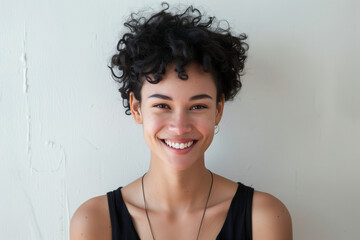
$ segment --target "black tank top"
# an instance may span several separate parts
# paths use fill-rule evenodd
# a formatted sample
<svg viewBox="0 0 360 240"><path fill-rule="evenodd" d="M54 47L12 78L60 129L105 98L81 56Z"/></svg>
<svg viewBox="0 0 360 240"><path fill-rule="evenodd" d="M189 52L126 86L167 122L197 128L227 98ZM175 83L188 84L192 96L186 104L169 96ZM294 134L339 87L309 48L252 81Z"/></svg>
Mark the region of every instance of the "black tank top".
<svg viewBox="0 0 360 240"><path fill-rule="evenodd" d="M252 201L254 189L244 185L242 183L238 183L238 187L230 205L225 222L220 232L216 238L216 240L252 240L252 230L251 217ZM134 226L129 212L121 195L121 187L116 190L107 193L107 196L112 228L112 240L140 240Z"/></svg>

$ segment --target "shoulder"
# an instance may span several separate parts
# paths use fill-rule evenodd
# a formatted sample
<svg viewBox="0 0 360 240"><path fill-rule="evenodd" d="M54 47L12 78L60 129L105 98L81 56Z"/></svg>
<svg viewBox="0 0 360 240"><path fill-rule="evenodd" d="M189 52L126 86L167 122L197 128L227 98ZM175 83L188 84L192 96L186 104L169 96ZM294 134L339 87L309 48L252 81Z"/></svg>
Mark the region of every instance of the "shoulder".
<svg viewBox="0 0 360 240"><path fill-rule="evenodd" d="M71 220L70 227L70 240L111 240L111 225L109 212L108 208L107 197L106 195L102 195L88 200L81 205L76 211L73 216Z"/></svg>
<svg viewBox="0 0 360 240"><path fill-rule="evenodd" d="M291 217L289 212L284 204L280 200L273 196L267 193L256 191L254 191L253 201L252 208L252 218L253 240L292 240L292 228Z"/></svg>

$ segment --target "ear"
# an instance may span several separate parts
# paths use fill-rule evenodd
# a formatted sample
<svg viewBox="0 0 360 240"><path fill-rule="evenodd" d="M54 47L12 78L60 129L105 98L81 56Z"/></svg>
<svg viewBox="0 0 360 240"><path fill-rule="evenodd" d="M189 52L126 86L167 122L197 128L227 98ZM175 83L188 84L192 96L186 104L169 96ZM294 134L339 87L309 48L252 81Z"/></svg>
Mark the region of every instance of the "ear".
<svg viewBox="0 0 360 240"><path fill-rule="evenodd" d="M132 115L135 122L139 124L142 124L142 118L140 105L140 101L136 99L134 93L132 92L130 92L129 97L129 101L131 112Z"/></svg>
<svg viewBox="0 0 360 240"><path fill-rule="evenodd" d="M224 106L225 101L225 97L224 94L222 94L221 99L217 104L216 109L216 118L215 123L217 126L220 122L222 117Z"/></svg>

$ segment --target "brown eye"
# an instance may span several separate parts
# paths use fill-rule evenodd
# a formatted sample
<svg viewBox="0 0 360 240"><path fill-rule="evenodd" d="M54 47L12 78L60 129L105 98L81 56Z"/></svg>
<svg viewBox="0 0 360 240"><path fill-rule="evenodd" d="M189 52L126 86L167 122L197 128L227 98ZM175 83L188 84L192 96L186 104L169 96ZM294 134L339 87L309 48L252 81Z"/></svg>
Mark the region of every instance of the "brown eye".
<svg viewBox="0 0 360 240"><path fill-rule="evenodd" d="M168 105L164 104L158 104L153 106L157 108L170 109L170 108Z"/></svg>
<svg viewBox="0 0 360 240"><path fill-rule="evenodd" d="M207 107L203 105L195 105L191 107L190 110L195 110L206 109Z"/></svg>

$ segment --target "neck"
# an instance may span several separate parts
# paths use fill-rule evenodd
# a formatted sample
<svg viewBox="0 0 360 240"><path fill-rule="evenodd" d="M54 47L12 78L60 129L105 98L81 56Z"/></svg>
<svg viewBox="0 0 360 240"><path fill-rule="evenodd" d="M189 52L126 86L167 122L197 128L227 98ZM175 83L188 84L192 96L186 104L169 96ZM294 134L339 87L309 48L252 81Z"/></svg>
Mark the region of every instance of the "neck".
<svg viewBox="0 0 360 240"><path fill-rule="evenodd" d="M144 177L144 188L147 201L148 207L154 210L171 212L175 213L180 212L198 210L204 208L204 203L207 199L211 183L211 173L206 169L203 161L199 161L197 165L185 170L179 170L166 168L156 167L152 164L150 165L150 169Z"/></svg>

